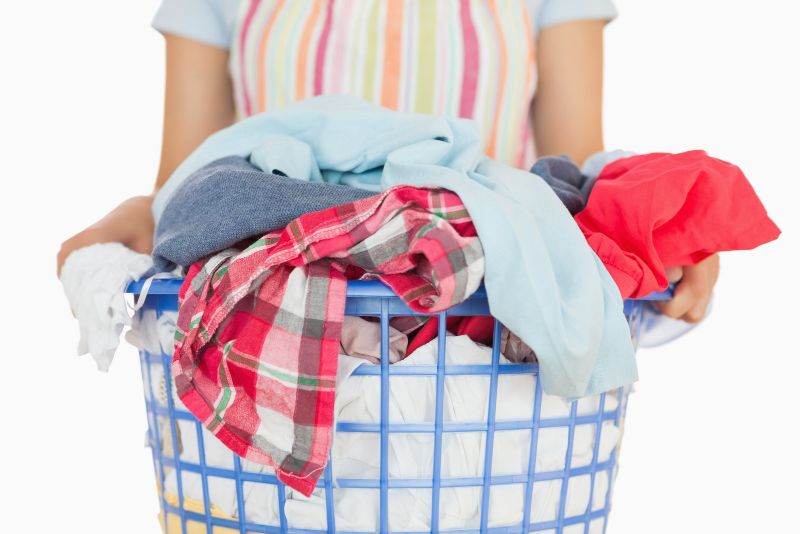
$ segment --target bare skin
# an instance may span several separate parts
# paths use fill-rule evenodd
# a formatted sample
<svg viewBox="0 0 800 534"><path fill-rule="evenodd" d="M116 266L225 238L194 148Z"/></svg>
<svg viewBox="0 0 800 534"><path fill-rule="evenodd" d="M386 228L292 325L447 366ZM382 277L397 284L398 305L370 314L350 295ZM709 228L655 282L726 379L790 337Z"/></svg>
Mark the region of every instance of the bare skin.
<svg viewBox="0 0 800 534"><path fill-rule="evenodd" d="M163 137L160 165L153 194L129 198L95 223L63 242L57 257L57 270L59 274L64 261L72 251L95 243L118 242L138 252L148 253L152 251L153 220L150 208L155 194L182 160L210 134L234 123L235 113L231 83L228 73L228 51L174 35L166 35L166 77ZM578 21L545 28L540 33L537 46L538 80L537 95L531 107L531 116L538 155L564 154L581 163L591 154L603 149L602 123L603 21ZM703 318L719 271L719 257L715 255L696 266L672 269L669 274L675 279L680 279L673 300L661 306L664 314L695 323Z"/></svg>
<svg viewBox="0 0 800 534"><path fill-rule="evenodd" d="M714 286L718 278L720 269L720 256L716 254L695 265L690 267L668 269L667 274L671 282L678 282L672 300L659 304L662 313L673 318L678 318L690 323L698 323L705 317L706 311L710 302Z"/></svg>

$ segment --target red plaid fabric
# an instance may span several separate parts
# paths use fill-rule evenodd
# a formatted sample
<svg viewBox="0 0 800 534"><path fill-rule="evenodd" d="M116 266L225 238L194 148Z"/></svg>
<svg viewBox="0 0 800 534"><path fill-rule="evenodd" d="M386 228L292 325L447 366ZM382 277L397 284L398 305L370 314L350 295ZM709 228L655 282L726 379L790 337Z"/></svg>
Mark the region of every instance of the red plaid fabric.
<svg viewBox="0 0 800 534"><path fill-rule="evenodd" d="M191 267L182 287L172 371L178 394L185 405L211 432L241 457L275 467L279 479L306 495L310 495L327 462L332 432L336 374L345 304L347 279L380 279L392 288L413 310L432 313L442 311L466 299L478 287L483 276L483 251L468 213L456 194L445 190L397 186L374 197L299 217L283 230L265 235L243 250L229 249Z"/></svg>

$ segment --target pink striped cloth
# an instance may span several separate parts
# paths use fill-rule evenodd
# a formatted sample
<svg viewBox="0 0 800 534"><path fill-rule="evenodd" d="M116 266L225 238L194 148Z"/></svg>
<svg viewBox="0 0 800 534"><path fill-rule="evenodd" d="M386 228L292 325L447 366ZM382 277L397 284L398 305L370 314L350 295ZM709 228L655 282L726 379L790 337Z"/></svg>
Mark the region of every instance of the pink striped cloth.
<svg viewBox="0 0 800 534"><path fill-rule="evenodd" d="M525 0L243 0L232 40L230 65L239 117L280 109L293 102L322 94L347 93L393 110L469 118L478 122L485 154L511 166L529 168L534 155L529 124L529 110L537 79L531 19L534 15Z"/></svg>

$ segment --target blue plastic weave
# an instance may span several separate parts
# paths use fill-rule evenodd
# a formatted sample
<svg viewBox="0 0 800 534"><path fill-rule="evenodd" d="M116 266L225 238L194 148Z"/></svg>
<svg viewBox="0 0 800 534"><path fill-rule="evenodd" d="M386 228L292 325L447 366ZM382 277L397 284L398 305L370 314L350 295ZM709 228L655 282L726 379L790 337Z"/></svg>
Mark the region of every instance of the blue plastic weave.
<svg viewBox="0 0 800 534"><path fill-rule="evenodd" d="M500 324L496 321L491 365L446 365L446 316L490 316L486 293L482 287L467 301L439 315L438 357L436 365L390 366L388 357L389 317L417 315L384 285L377 282L350 282L347 291L346 315L379 317L381 324L381 365L361 365L353 376L379 376L381 385L381 423L337 422L336 432L371 432L380 435L380 473L378 478L333 478L330 461L317 486L324 489L327 530L307 530L290 527L284 512L287 488L273 475L245 471L239 458L233 454L233 470L207 465L204 444L209 435L189 412L176 408L172 394L164 394L165 402L159 402L153 383L153 365L162 366L166 392L173 391L170 379L171 354L140 352L148 417L148 436L159 488L164 488L168 468L176 470L178 506L173 506L160 490L162 518L168 515L179 517L180 529L171 529L168 533L223 532L304 533L337 532L335 522L334 495L338 488L362 488L380 492L380 532L389 532L390 489L399 488L422 488L431 490L431 532L439 532L441 492L443 488L478 487L482 490L480 522L475 529L448 532L478 532L509 533L550 531L561 533L567 526L585 533L605 531L616 464L616 451L605 461L598 461L601 425L606 420L619 425L624 416L628 392L626 388L600 395L597 413L578 414L577 402L573 402L567 417L543 418L540 413L542 393L539 380L535 380L533 411L528 419L495 421L498 379L501 374L538 375L537 364L499 365ZM389 423L390 375L436 376L435 419L429 423ZM480 422L445 422L443 416L444 384L447 375L485 375L490 382L487 420ZM433 475L426 479L393 478L389 476L389 436L394 433L432 433L434 437ZM483 462L483 476L451 478L441 476L443 435L453 432L485 432L485 456ZM491 474L495 431L528 430L532 436L526 472L502 475ZM524 484L521 525L489 528L489 501L492 487L508 484ZM255 524L246 521L244 484L276 485L279 504L279 522L275 524ZM563 427L568 431L567 452L563 470L540 472L535 470L539 429ZM532 522L530 516L534 482L561 480L561 491L557 517L552 521ZM235 485L239 515L233 520L212 516L208 490L209 477L225 478ZM159 317L164 311L177 311L177 294L181 280L154 280L148 292L142 310L153 309ZM595 429L592 461L588 466L571 467L572 446L576 425L593 424ZM566 516L567 493L571 477L590 476L588 505L582 514ZM199 462L194 464L181 458L178 425L179 420L191 421L196 432ZM202 481L203 513L186 509L183 486L183 473L197 473ZM625 301L625 312L635 341L642 311L643 301ZM593 507L596 474L607 472L608 488L601 507ZM607 394L613 394L618 401L615 410L605 410ZM127 291L136 295L142 291L142 282L136 282ZM668 293L659 293L642 300L663 300L669 297ZM169 436L165 436L160 422L169 428Z"/></svg>

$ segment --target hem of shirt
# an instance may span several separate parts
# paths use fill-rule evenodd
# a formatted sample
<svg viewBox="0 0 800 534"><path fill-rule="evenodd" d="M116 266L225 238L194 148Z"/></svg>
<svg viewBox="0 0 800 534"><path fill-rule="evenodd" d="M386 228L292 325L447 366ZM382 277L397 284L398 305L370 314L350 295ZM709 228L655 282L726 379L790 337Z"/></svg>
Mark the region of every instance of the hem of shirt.
<svg viewBox="0 0 800 534"><path fill-rule="evenodd" d="M570 13L544 19L539 21L535 28L535 37L538 37L542 30L570 22L574 22L596 20L604 21L606 25L616 19L617 15L616 9L599 9L594 12Z"/></svg>
<svg viewBox="0 0 800 534"><path fill-rule="evenodd" d="M230 49L230 43L227 42L223 43L218 40L212 40L187 30L183 28L173 27L169 25L160 25L152 24L152 27L157 31L163 35L172 35L191 40L227 51Z"/></svg>

